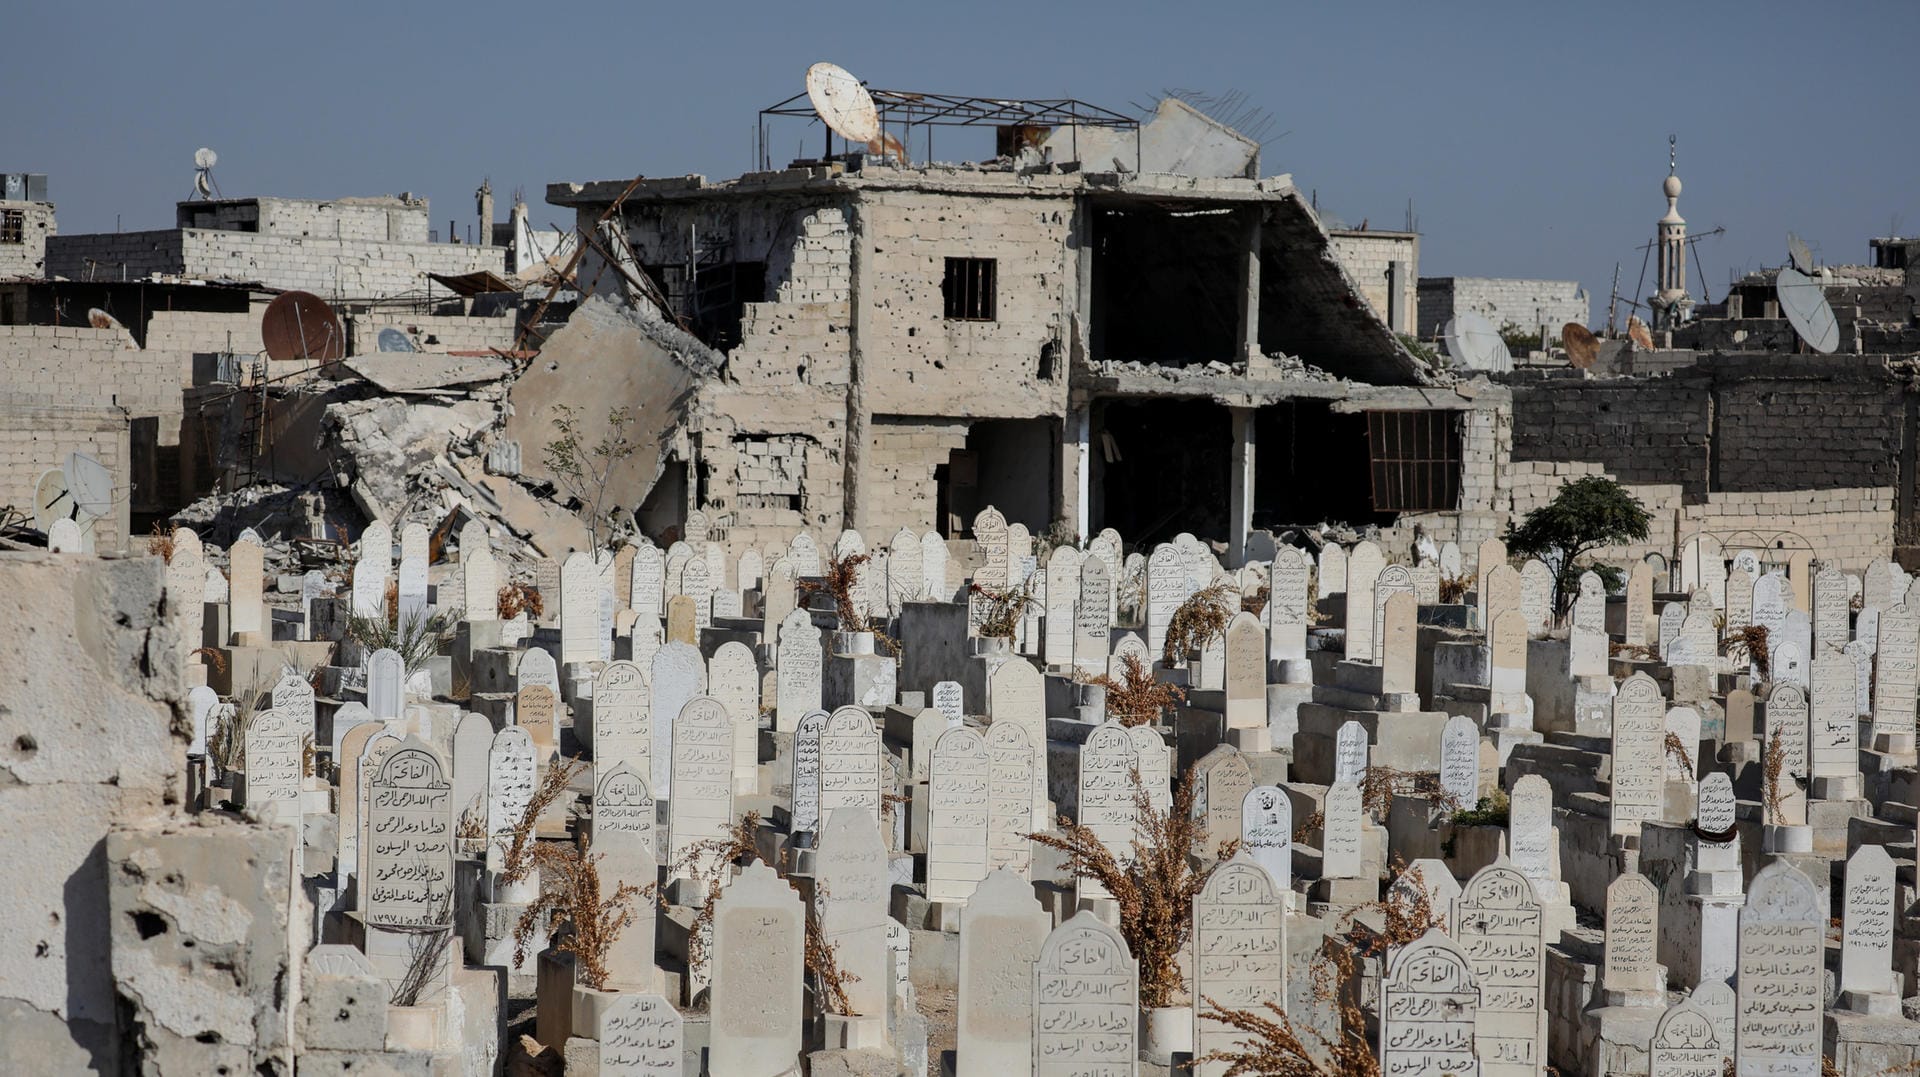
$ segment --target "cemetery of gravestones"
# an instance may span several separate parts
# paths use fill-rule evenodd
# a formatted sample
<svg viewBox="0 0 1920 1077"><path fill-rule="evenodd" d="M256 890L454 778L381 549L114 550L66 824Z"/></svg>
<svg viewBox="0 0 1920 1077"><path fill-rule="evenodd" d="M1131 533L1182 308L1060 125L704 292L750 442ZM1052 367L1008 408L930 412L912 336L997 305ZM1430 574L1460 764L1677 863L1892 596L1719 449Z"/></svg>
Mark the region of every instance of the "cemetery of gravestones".
<svg viewBox="0 0 1920 1077"><path fill-rule="evenodd" d="M328 615L298 617L314 638L270 636L276 606L352 607L358 589L256 574L253 539L225 553L231 584L197 611L225 628L224 655L275 648L253 691L187 647L168 652L190 671L182 812L238 811L299 877L267 877L283 910L301 886L313 914L279 928L318 973L298 1032L366 1064L392 1050L463 1058L447 1015L530 1005L536 1047L613 1072L778 1074L848 1052L931 1073L1221 1072L1272 1044L1248 1016L1316 1029L1392 1071L1717 1073L1726 1058L1759 1072L1815 1072L1827 1052L1853 1077L1920 1060L1920 1025L1903 1016L1920 972L1920 923L1901 907L1899 873L1912 837L1917 619L1891 563L1764 562L1698 542L1680 594L1642 560L1623 565L1617 594L1590 571L1555 619L1547 564L1460 541L1420 554L1387 538L1307 549L1264 534L1233 564L1191 534L1144 546L1117 535L1042 545L1028 523L985 510L969 545L921 533L806 535L736 550L715 513L695 537L549 560L542 612L513 636L495 607L460 617L442 651L467 646L461 694L392 647L335 654ZM453 608L536 572L464 529L456 556L398 520L364 540L355 569L396 589L402 610ZM891 679L855 683L833 673L848 639L798 585L833 568L837 554L873 552L850 576L862 615L903 649ZM1028 579L1035 603L1005 642L977 638L968 583L1006 591ZM323 1033L320 1005L355 983L378 983L378 1032ZM1305 992L1330 937L1369 991L1350 998ZM164 576L196 590L223 553L180 531ZM1095 678L1124 682L1130 655L1162 703L1121 713ZM1166 648L1199 601L1218 602L1217 632ZM538 866L510 879L504 868L516 841ZM1573 964L1590 987L1579 999L1553 984ZM1763 662L1745 646L1747 623L1769 629ZM491 1059L533 1052L500 1036ZM1421 835L1395 826L1413 806Z"/></svg>

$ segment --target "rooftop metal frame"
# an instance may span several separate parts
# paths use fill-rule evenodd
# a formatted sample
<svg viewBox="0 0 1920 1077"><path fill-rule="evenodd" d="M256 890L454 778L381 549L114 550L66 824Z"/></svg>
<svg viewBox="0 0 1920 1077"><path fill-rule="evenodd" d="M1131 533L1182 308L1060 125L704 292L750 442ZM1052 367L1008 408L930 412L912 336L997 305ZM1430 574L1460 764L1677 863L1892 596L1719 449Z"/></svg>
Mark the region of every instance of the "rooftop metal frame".
<svg viewBox="0 0 1920 1077"><path fill-rule="evenodd" d="M915 128L925 128L924 161L933 161L933 128L938 126L999 128L1007 126L1066 127L1076 132L1082 126L1133 130L1135 134L1136 165L1138 169L1140 119L1075 99L1007 99L868 88L885 133L890 127L900 129L899 144L910 153L908 141ZM804 118L820 124L820 119L805 91L760 110L757 126L756 156L761 170L772 169L768 139L768 118L775 116ZM833 132L821 123L825 138L825 158L833 157ZM1077 138L1071 148L1077 158Z"/></svg>

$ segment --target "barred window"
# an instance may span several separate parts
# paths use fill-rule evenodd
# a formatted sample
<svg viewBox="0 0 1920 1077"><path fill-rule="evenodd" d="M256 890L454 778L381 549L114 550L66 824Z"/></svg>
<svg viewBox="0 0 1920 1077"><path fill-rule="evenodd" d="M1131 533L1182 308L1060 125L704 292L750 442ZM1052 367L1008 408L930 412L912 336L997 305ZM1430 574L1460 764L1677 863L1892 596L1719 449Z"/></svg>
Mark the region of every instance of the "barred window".
<svg viewBox="0 0 1920 1077"><path fill-rule="evenodd" d="M1461 458L1458 412L1436 411L1368 411L1367 416L1373 508L1379 512L1410 512L1451 511L1458 508Z"/></svg>
<svg viewBox="0 0 1920 1077"><path fill-rule="evenodd" d="M946 320L991 321L996 320L996 263L994 259L974 258L946 258L945 273L942 287Z"/></svg>
<svg viewBox="0 0 1920 1077"><path fill-rule="evenodd" d="M20 210L2 210L0 214L0 244L19 245L25 243L25 213Z"/></svg>

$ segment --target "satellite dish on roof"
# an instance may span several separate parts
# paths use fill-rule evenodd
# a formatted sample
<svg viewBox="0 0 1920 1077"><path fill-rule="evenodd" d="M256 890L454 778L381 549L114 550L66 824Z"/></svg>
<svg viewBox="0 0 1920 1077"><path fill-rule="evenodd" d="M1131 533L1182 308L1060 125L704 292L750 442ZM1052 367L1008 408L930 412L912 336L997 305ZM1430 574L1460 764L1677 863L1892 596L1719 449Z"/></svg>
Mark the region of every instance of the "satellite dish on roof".
<svg viewBox="0 0 1920 1077"><path fill-rule="evenodd" d="M377 335L377 350L381 352L394 353L411 353L417 350L409 336L402 330L390 326L381 328Z"/></svg>
<svg viewBox="0 0 1920 1077"><path fill-rule="evenodd" d="M811 66L806 73L807 94L818 115L831 130L849 141L863 144L875 141L882 133L878 111L871 96L857 78L843 68L829 62L820 62Z"/></svg>
<svg viewBox="0 0 1920 1077"><path fill-rule="evenodd" d="M345 354L345 337L339 318L325 301L308 292L292 291L276 297L267 307L262 320L262 341L270 358L276 360L296 360L301 359L329 362L343 358Z"/></svg>
<svg viewBox="0 0 1920 1077"><path fill-rule="evenodd" d="M1483 316L1470 312L1460 312L1447 323L1442 332L1448 355L1456 362L1469 369L1485 371L1509 371L1512 367L1511 354L1496 328Z"/></svg>
<svg viewBox="0 0 1920 1077"><path fill-rule="evenodd" d="M1653 350L1654 344L1649 328L1637 315L1629 315L1627 330L1629 338L1636 347L1643 350Z"/></svg>
<svg viewBox="0 0 1920 1077"><path fill-rule="evenodd" d="M210 199L220 195L217 186L211 179L212 168L217 164L218 154L210 148L200 147L194 154L195 173L193 198Z"/></svg>
<svg viewBox="0 0 1920 1077"><path fill-rule="evenodd" d="M1597 358L1599 343L1594 334L1583 324L1576 322L1568 322L1562 328L1561 337L1563 345L1567 352L1570 364L1577 369L1589 369Z"/></svg>
<svg viewBox="0 0 1920 1077"><path fill-rule="evenodd" d="M1791 266L1795 270L1803 274L1811 274L1814 270L1812 254L1806 243L1793 233L1788 233L1787 244Z"/></svg>
<svg viewBox="0 0 1920 1077"><path fill-rule="evenodd" d="M34 515L36 528L44 533L48 530L56 519L69 519L73 516L74 503L69 491L66 475L62 469L51 469L43 473L37 481L34 496Z"/></svg>
<svg viewBox="0 0 1920 1077"><path fill-rule="evenodd" d="M114 487L113 477L106 467L86 453L75 452L69 454L63 468L70 495L79 511L95 518L104 517L112 511Z"/></svg>
<svg viewBox="0 0 1920 1077"><path fill-rule="evenodd" d="M1777 275L1775 284L1778 300L1783 314L1801 338L1814 350L1821 353L1833 353L1839 342L1839 330L1829 303L1820 287L1804 274L1792 268L1782 268Z"/></svg>

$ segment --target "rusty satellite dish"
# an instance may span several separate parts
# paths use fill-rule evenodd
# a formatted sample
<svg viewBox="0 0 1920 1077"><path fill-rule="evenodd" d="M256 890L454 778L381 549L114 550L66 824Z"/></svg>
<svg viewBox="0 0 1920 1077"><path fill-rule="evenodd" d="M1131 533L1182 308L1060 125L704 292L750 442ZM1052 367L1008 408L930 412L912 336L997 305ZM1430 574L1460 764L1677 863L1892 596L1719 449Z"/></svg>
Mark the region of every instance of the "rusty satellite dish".
<svg viewBox="0 0 1920 1077"><path fill-rule="evenodd" d="M876 140L883 134L877 108L871 96L857 78L843 68L829 62L820 62L811 66L806 73L806 87L809 98L819 116L829 129L851 142L866 144Z"/></svg>
<svg viewBox="0 0 1920 1077"><path fill-rule="evenodd" d="M1635 346L1642 350L1653 350L1654 344L1649 328L1637 315L1630 315L1628 320L1627 329L1628 336Z"/></svg>
<svg viewBox="0 0 1920 1077"><path fill-rule="evenodd" d="M1561 338L1571 365L1578 369L1589 369L1597 358L1599 342L1593 333L1583 324L1576 322L1569 322L1562 326Z"/></svg>
<svg viewBox="0 0 1920 1077"><path fill-rule="evenodd" d="M329 363L345 356L345 339L340 319L325 301L308 292L294 291L277 296L267 307L262 322L263 343L269 358L276 360L310 360Z"/></svg>

